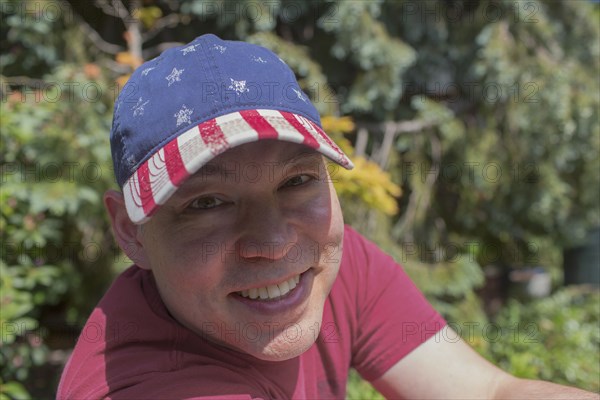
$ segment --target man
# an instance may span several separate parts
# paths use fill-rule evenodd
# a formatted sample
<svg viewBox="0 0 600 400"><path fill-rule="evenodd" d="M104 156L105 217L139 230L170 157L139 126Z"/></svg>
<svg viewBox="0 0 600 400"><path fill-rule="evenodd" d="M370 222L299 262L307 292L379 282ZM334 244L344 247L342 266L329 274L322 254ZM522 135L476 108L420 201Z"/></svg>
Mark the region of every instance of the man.
<svg viewBox="0 0 600 400"><path fill-rule="evenodd" d="M345 224L328 171L327 159L342 167L352 169L351 160L322 132L318 113L296 82L293 72L277 56L265 48L205 35L182 47L171 49L137 69L116 102L111 141L116 177L122 192L109 191L104 198L118 244L135 263L117 279L89 318L64 372L58 391L58 399L309 398L344 398L348 368L354 367L389 398L596 398L593 394L548 383L519 380L492 366L462 342L442 340L452 334L439 314L435 312L395 262Z"/></svg>

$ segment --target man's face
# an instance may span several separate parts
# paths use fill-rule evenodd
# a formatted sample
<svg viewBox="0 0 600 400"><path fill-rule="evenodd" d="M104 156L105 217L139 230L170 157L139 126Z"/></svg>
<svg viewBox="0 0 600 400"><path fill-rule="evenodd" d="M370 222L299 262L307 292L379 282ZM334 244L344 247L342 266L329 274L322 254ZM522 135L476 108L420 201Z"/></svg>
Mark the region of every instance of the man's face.
<svg viewBox="0 0 600 400"><path fill-rule="evenodd" d="M264 140L239 146L223 153L187 180L141 229L139 236L148 265L142 267L152 269L161 296L171 314L186 327L209 340L265 360L285 360L299 355L311 346L319 333L324 304L337 274L342 255L343 220L338 200L326 169L327 165L320 154L302 145L272 140Z"/></svg>

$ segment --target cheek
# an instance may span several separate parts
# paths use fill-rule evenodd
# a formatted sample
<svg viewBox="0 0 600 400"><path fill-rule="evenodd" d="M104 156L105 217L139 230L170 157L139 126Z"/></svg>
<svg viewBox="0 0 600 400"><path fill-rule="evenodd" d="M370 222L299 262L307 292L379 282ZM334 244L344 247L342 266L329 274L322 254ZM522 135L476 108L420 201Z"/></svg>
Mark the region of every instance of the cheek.
<svg viewBox="0 0 600 400"><path fill-rule="evenodd" d="M328 235L343 228L343 221L341 214L340 205L336 194L331 183L323 182L318 195L309 198L301 204L295 204L295 214L300 223L304 225L318 226L320 228L312 231L323 233Z"/></svg>
<svg viewBox="0 0 600 400"><path fill-rule="evenodd" d="M320 267L323 268L322 272L327 276L326 280L334 280L341 262L344 227L344 223L340 205L336 193L330 184L330 190L327 192L311 205L311 212L302 220L303 226L303 230L312 243L313 248L318 248L318 256Z"/></svg>
<svg viewBox="0 0 600 400"><path fill-rule="evenodd" d="M219 257L212 256L214 246L212 242L208 242L201 239L191 239L183 235L164 230L146 238L144 242L144 248L161 294L172 302L176 300L183 302L197 301L198 297L205 295L219 286L221 269L217 262Z"/></svg>
<svg viewBox="0 0 600 400"><path fill-rule="evenodd" d="M328 184L328 191L321 196L311 205L312 209L310 224L314 226L318 226L321 229L316 229L313 231L322 233L321 239L325 239L327 242L340 243L343 237L343 229L344 225L342 213L339 201L332 184Z"/></svg>
<svg viewBox="0 0 600 400"><path fill-rule="evenodd" d="M333 230L335 230L338 234L343 236L344 224L343 215L338 197L332 184L330 184L330 198L332 221L331 225Z"/></svg>
<svg viewBox="0 0 600 400"><path fill-rule="evenodd" d="M172 247L173 251L163 253L152 264L152 269L160 295L166 307L174 318L187 327L194 330L199 321L209 320L218 317L223 294L219 289L222 285L222 275L218 264L209 262L202 262L202 257L187 246Z"/></svg>
<svg viewBox="0 0 600 400"><path fill-rule="evenodd" d="M334 190L332 185L330 185L330 201L331 208L329 228L327 234L326 243L324 250L324 262L337 274L341 261L343 249L344 223L340 204L337 195Z"/></svg>

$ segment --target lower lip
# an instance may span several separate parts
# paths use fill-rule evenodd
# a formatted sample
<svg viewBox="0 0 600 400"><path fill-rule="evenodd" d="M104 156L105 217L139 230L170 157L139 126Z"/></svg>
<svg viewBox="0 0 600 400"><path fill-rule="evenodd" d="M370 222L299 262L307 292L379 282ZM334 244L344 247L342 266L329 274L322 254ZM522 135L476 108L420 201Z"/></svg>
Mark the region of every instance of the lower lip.
<svg viewBox="0 0 600 400"><path fill-rule="evenodd" d="M311 269L308 270L300 275L300 279L296 287L285 295L278 299L272 300L254 300L247 298L235 293L231 294L232 298L240 302L254 311L266 315L274 315L288 312L296 309L306 301L310 294L314 275Z"/></svg>

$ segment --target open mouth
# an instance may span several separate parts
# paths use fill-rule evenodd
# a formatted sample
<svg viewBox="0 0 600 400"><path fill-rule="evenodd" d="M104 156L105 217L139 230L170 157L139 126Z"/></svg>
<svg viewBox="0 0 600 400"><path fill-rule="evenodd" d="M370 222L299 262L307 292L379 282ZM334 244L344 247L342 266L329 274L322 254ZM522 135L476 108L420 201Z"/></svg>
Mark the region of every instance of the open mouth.
<svg viewBox="0 0 600 400"><path fill-rule="evenodd" d="M300 274L298 274L285 281L277 284L235 292L237 295L254 300L276 300L288 294L296 288L300 280Z"/></svg>

